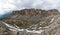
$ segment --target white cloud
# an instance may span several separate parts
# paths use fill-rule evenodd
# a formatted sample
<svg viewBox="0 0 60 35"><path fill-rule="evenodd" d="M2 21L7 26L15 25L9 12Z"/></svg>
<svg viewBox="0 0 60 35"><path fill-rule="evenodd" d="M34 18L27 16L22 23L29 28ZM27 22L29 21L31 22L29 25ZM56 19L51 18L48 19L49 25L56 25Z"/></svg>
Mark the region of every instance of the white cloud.
<svg viewBox="0 0 60 35"><path fill-rule="evenodd" d="M16 5L18 9L21 8L36 8L49 9L54 9L54 8L58 9L60 7L59 2L60 4L60 0L18 0L18 3L17 1Z"/></svg>
<svg viewBox="0 0 60 35"><path fill-rule="evenodd" d="M35 8L48 9L52 9L57 8L55 9L60 9L60 0L0 0L0 13L4 13L3 12L5 13L6 10L12 10L16 9L29 8Z"/></svg>
<svg viewBox="0 0 60 35"><path fill-rule="evenodd" d="M17 9L15 8L17 7L13 4L11 4L15 1L9 0L0 0L0 14L3 14L10 11L11 10Z"/></svg>

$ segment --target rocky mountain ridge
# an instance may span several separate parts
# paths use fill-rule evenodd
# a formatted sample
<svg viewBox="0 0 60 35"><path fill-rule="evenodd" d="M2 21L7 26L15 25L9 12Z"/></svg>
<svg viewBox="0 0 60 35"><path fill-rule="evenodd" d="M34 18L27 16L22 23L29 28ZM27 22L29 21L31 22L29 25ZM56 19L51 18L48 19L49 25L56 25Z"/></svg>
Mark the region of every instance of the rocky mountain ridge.
<svg viewBox="0 0 60 35"><path fill-rule="evenodd" d="M41 9L23 9L23 10L17 10L12 12L12 13L7 16L3 19L4 22L14 25L15 24L21 28L29 28L30 26L37 25L37 24L41 24L41 22L43 22L44 21L44 23L42 23L42 25L39 25L39 26L43 27L48 25L50 25L48 24L49 22L52 18L54 15L58 15L59 14L58 10L54 9L46 11L46 10L41 10ZM50 16L50 17L49 17ZM47 17L48 17L48 18ZM48 20L48 21L47 21ZM45 23L46 22L46 23Z"/></svg>
<svg viewBox="0 0 60 35"><path fill-rule="evenodd" d="M57 15L59 13L57 9L45 10L39 9L35 9L31 8L33 9L26 9L13 11L13 13L11 14L17 15L15 14L26 15L34 15L38 14L43 15Z"/></svg>
<svg viewBox="0 0 60 35"><path fill-rule="evenodd" d="M49 35L54 33L55 34L56 31L57 31L57 33L59 33L59 30L58 29L60 29L60 22L59 22L60 21L60 16L59 15L60 15L60 12L58 10L55 9L52 9L52 10L41 10L41 9L23 9L23 10L17 10L12 12L11 14L9 14L8 15L4 17L4 19L2 21L0 21L1 28L0 28L2 30L0 34L3 35L3 34L7 34L8 35L8 34L11 35L10 33L12 33L12 35L14 34L17 35L20 31L17 32L17 31L13 32L15 30L15 28L17 28L18 27L19 29L35 30L36 32L37 30L44 30L44 32L41 35ZM11 25L11 26L8 26L7 24ZM28 33L28 35L33 33ZM13 31L10 31L12 29ZM16 29L16 30L18 30L18 29ZM3 32L5 32L5 33L3 33ZM1 33L3 33L3 34L1 34ZM35 33L33 35L35 35ZM1 24L2 23L2 25ZM5 26L7 26L5 27ZM9 27L11 27L9 28ZM14 28L14 27L16 27ZM56 28L58 28L56 29ZM52 31L52 30L54 30ZM2 31L4 31L2 32ZM11 28L12 27L12 28ZM10 29L10 30L9 29ZM21 33L20 33L21 34ZM22 34L23 34L23 33ZM39 33L40 34L40 33Z"/></svg>

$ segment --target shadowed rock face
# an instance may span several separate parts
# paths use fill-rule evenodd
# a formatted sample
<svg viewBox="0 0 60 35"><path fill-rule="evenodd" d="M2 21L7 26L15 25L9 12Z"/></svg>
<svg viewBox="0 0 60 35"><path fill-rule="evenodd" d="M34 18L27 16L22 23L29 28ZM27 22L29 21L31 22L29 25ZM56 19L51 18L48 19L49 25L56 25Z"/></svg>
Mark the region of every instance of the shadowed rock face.
<svg viewBox="0 0 60 35"><path fill-rule="evenodd" d="M51 15L58 15L59 14L58 10L54 9L46 11L47 10L37 9L24 9L22 10L18 10L14 11L3 19L3 21L10 24L19 26L21 28L25 28L38 27L36 26L41 27L43 27L48 25L50 25L46 23L49 23L51 19L50 18L54 17ZM48 17L51 16L53 17ZM47 17L49 18L46 18ZM42 22L44 23L41 23Z"/></svg>
<svg viewBox="0 0 60 35"><path fill-rule="evenodd" d="M59 14L58 10L54 9L50 10L48 10L48 14L51 15L55 15Z"/></svg>

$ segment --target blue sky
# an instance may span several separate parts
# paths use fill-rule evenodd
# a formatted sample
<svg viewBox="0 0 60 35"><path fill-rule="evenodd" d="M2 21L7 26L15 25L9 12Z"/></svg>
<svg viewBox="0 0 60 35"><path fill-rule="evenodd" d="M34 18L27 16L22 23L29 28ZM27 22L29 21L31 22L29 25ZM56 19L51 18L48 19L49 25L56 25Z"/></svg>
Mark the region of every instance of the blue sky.
<svg viewBox="0 0 60 35"><path fill-rule="evenodd" d="M12 11L13 10L17 10L27 8L33 8L44 9L48 10L49 9L59 9L60 11L60 0L0 0L0 14L4 14L8 12L10 12L10 9Z"/></svg>

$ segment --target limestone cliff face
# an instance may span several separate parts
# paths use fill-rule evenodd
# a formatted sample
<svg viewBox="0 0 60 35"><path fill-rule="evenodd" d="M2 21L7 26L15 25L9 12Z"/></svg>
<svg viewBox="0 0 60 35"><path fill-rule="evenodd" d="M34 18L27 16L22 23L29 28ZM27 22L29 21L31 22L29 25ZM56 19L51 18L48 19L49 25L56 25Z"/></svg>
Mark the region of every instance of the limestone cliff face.
<svg viewBox="0 0 60 35"><path fill-rule="evenodd" d="M13 11L12 15L13 14L17 14L24 15L34 15L38 14L43 15L57 15L58 14L58 10L54 9L46 11L47 10L37 9L22 9L24 10L19 10Z"/></svg>

